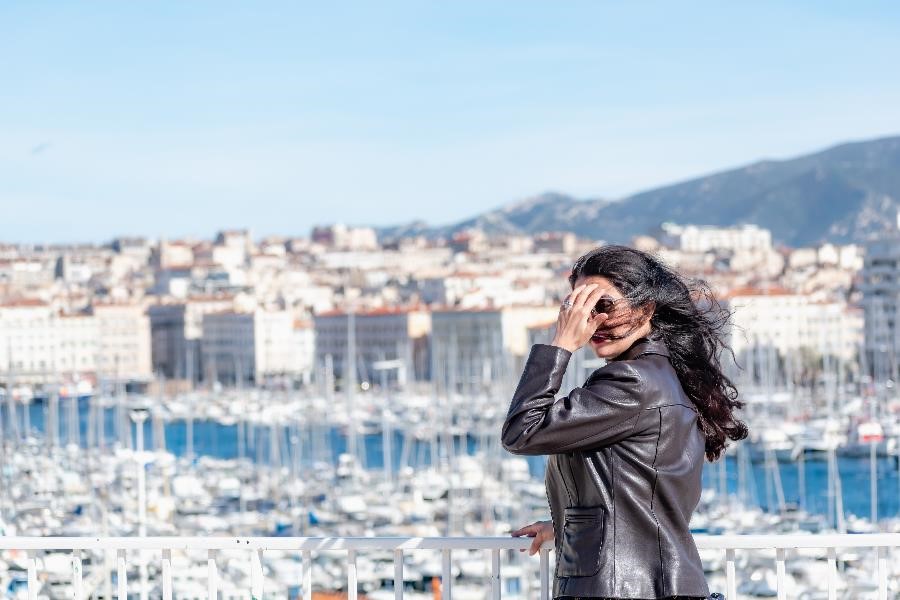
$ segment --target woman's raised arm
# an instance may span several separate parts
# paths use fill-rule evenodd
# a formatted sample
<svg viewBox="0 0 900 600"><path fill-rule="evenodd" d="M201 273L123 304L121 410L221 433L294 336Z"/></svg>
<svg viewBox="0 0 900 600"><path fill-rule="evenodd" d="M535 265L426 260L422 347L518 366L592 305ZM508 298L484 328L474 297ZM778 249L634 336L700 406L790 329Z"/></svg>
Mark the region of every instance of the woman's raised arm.
<svg viewBox="0 0 900 600"><path fill-rule="evenodd" d="M613 361L594 373L586 387L574 388L567 396L556 398L571 354L569 350L555 345L533 344L500 434L503 447L511 453L527 455L554 454L592 448L616 442L628 436L638 421L641 411L641 377L627 361Z"/></svg>

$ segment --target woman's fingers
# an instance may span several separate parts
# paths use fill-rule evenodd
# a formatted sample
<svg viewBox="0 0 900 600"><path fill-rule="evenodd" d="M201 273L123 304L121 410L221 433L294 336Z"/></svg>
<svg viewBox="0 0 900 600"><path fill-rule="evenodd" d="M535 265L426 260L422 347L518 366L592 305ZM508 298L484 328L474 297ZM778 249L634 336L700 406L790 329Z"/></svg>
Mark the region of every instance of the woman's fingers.
<svg viewBox="0 0 900 600"><path fill-rule="evenodd" d="M584 303L587 308L593 309L597 303L603 295L608 294L608 288L602 287L598 285L598 286L589 292L584 299Z"/></svg>
<svg viewBox="0 0 900 600"><path fill-rule="evenodd" d="M553 538L553 529L552 525L548 523L543 523L539 533L535 537L529 549L529 554L532 555L540 551L541 547L545 541L552 540Z"/></svg>
<svg viewBox="0 0 900 600"><path fill-rule="evenodd" d="M541 523L534 523L511 532L511 536L515 537L526 536L535 536L539 529Z"/></svg>
<svg viewBox="0 0 900 600"><path fill-rule="evenodd" d="M591 291L599 286L600 284L590 283L588 284L584 284L573 289L569 299L572 305L572 309L575 310L579 309L584 306L584 299Z"/></svg>
<svg viewBox="0 0 900 600"><path fill-rule="evenodd" d="M607 324L610 318L608 313L599 313L589 318L588 323L589 321L590 326L594 329L602 325Z"/></svg>
<svg viewBox="0 0 900 600"><path fill-rule="evenodd" d="M573 305L568 309L561 307L557 322L556 334L554 338L554 343L572 351L587 344L593 334L609 316L604 313L594 314L593 309L600 297L609 289L593 282L575 287L565 299Z"/></svg>
<svg viewBox="0 0 900 600"><path fill-rule="evenodd" d="M516 537L524 536L533 537L537 535L539 523L533 523L533 524L526 526L512 532L511 531L511 536ZM520 549L520 552L524 552L526 549Z"/></svg>
<svg viewBox="0 0 900 600"><path fill-rule="evenodd" d="M532 555L539 551L544 541L552 538L552 526L547 522L536 522L532 524L521 528L510 533L513 537L526 536L534 538L528 549L529 555ZM524 548L519 551L524 552Z"/></svg>
<svg viewBox="0 0 900 600"><path fill-rule="evenodd" d="M548 521L539 521L511 532L511 535L515 537L523 536L535 537L528 550L530 556L538 552L545 541L552 539L553 535L553 531L552 524ZM524 552L526 549L520 549L520 552Z"/></svg>

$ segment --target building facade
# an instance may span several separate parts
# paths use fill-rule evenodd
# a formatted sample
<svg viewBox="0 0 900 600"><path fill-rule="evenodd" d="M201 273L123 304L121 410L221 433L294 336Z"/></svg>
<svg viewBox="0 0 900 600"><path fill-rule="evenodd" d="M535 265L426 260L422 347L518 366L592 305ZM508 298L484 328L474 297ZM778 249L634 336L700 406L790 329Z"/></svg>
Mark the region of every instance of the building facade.
<svg viewBox="0 0 900 600"><path fill-rule="evenodd" d="M108 303L92 305L92 311L95 319L99 342L97 365L98 372L107 377L147 380L152 379L153 375L151 355L151 336L150 321L142 304Z"/></svg>
<svg viewBox="0 0 900 600"><path fill-rule="evenodd" d="M812 295L791 292L781 288L761 289L743 288L735 290L728 295L726 301L732 313L730 337L730 344L740 365L752 365L763 352L774 351L782 362L796 359L804 354L814 361L825 358L848 363L856 360L862 344L863 334L863 315L860 309L842 301L822 300Z"/></svg>
<svg viewBox="0 0 900 600"><path fill-rule="evenodd" d="M681 250L687 252L705 252L714 250L745 251L769 251L772 247L771 232L755 225L744 225L736 227L724 227L689 225L679 225L668 223L662 226L669 242Z"/></svg>
<svg viewBox="0 0 900 600"><path fill-rule="evenodd" d="M125 303L116 304L98 303L91 306L89 311L72 314L62 314L50 305L38 300L14 300L0 304L0 371L17 380L32 383L53 382L59 375L70 379L86 376L128 380L149 380L152 376L149 321L142 305Z"/></svg>
<svg viewBox="0 0 900 600"><path fill-rule="evenodd" d="M289 311L268 311L259 309L249 312L228 311L205 313L202 318L201 355L210 380L231 384L240 383L260 383L268 377L282 375L294 376L309 372L309 358L301 355L303 347L296 328L293 314Z"/></svg>
<svg viewBox="0 0 900 600"><path fill-rule="evenodd" d="M864 332L865 345L864 349L865 369L880 382L891 378L896 382L900 373L900 328L897 323L900 300L900 234L896 234L868 244L865 254L860 286L863 296L863 303L865 325Z"/></svg>
<svg viewBox="0 0 900 600"><path fill-rule="evenodd" d="M313 319L315 331L315 356L317 365L324 365L329 355L335 377L342 380L347 374L350 340L349 323L353 320L356 372L356 381L380 382L382 374L374 368L377 361L398 359L404 362L407 380L422 380L427 378L430 372L428 357L428 336L431 330L431 314L424 309L401 307L359 311L352 314L341 310L334 310L314 315ZM398 372L393 369L386 373L389 382L397 382Z"/></svg>
<svg viewBox="0 0 900 600"><path fill-rule="evenodd" d="M203 379L205 371L200 348L200 341L202 334L202 319L204 314L233 309L234 299L230 296L200 296L181 301L162 300L149 306L147 310L150 321L151 333L152 363L153 369L169 378L184 379L199 381Z"/></svg>
<svg viewBox="0 0 900 600"><path fill-rule="evenodd" d="M481 386L511 376L521 368L532 344L528 329L555 319L559 311L559 306L525 305L488 309L465 309L455 308L435 309L432 313L431 352L434 379L449 389L465 390L472 386Z"/></svg>

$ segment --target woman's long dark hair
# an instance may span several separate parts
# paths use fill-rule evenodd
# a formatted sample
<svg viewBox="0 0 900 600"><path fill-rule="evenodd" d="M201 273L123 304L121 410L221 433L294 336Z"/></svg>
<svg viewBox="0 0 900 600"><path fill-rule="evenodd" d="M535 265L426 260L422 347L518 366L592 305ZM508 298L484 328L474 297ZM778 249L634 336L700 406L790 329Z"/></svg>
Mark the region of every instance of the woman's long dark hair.
<svg viewBox="0 0 900 600"><path fill-rule="evenodd" d="M705 452L709 461L717 460L726 447L726 439L739 440L746 438L749 432L746 424L736 418L734 411L744 406L733 383L722 371L720 357L725 349L734 357L725 340L725 328L731 315L717 300L705 281L686 279L650 254L626 246L607 245L588 252L576 261L568 278L572 287L580 277L602 276L618 288L633 309L656 305L650 320L652 337L662 339L669 351L671 362L686 393L692 400L699 413L698 426L706 437Z"/></svg>

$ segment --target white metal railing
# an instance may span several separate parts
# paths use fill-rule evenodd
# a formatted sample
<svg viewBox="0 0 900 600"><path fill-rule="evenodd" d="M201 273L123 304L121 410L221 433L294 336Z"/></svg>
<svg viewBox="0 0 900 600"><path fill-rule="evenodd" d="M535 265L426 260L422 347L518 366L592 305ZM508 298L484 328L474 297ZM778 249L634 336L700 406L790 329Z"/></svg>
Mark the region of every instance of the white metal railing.
<svg viewBox="0 0 900 600"><path fill-rule="evenodd" d="M262 556L266 550L298 551L302 558L302 587L304 600L312 599L312 556L315 551L347 551L348 600L357 599L356 553L368 551L393 551L395 600L402 600L404 552L415 550L439 550L442 554L441 597L446 600L452 597L451 554L453 550L491 550L491 599L501 599L501 551L506 550L528 549L531 538L495 537L338 537L319 538L288 537L0 537L0 550L27 550L28 599L36 600L38 591L37 552L48 550L70 550L72 558L72 582L75 598L82 598L82 551L116 551L117 599L127 600L127 575L126 552L131 551L161 551L161 585L164 600L172 600L172 550L207 550L208 598L217 599L218 586L217 551L244 550L249 554L251 597L261 599L263 594ZM875 534L753 535L696 535L695 540L699 549L716 549L724 551L727 600L737 600L736 550L774 550L778 600L786 600L786 550L791 549L825 549L828 566L827 591L829 600L837 600L837 548L859 548L876 549L877 555L878 600L888 600L888 549L900 546L900 534ZM553 547L552 541L543 545L539 554L540 599L549 600L551 587L549 554Z"/></svg>
<svg viewBox="0 0 900 600"><path fill-rule="evenodd" d="M878 559L877 566L878 600L888 600L888 549L900 546L900 533L885 533L883 534L823 534L783 535L698 535L694 537L698 548L719 549L725 551L726 589L726 600L733 600L737 598L737 586L735 562L735 550L775 550L776 582L777 600L787 600L786 582L786 549L825 549L828 566L827 588L828 600L837 600L837 548L864 548L876 550Z"/></svg>

